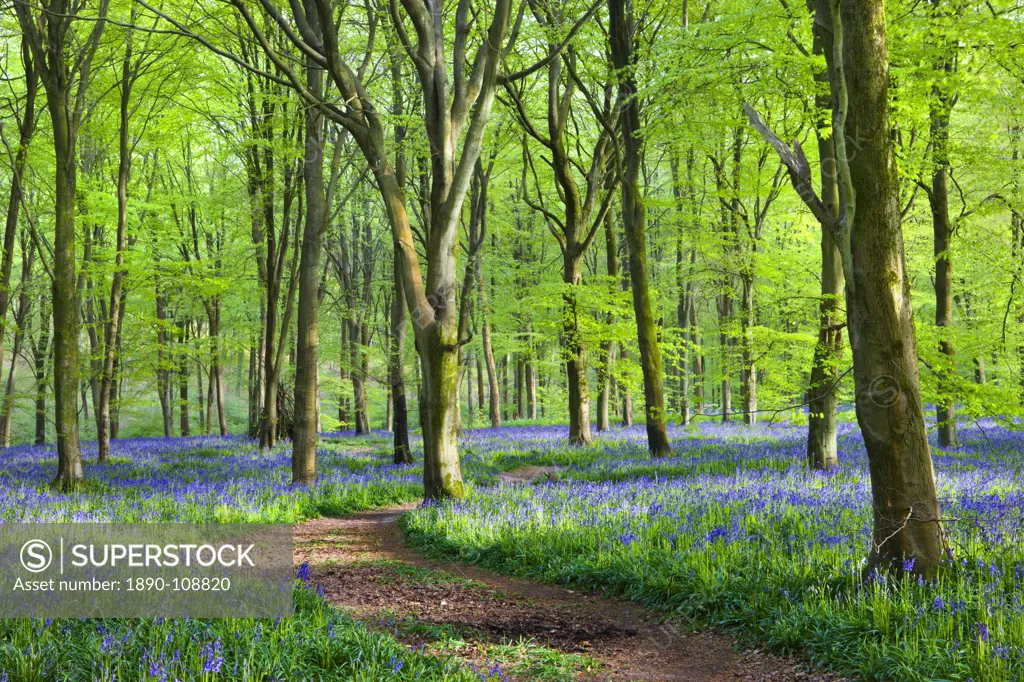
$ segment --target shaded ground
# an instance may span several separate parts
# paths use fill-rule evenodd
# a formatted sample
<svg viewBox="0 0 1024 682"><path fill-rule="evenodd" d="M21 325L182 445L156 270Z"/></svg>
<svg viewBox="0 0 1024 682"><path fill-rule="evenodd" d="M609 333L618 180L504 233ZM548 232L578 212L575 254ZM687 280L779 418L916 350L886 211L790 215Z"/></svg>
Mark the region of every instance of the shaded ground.
<svg viewBox="0 0 1024 682"><path fill-rule="evenodd" d="M591 680L687 682L708 681L817 681L837 678L807 671L794 661L754 651L743 653L735 651L730 637L717 631L694 633L658 620L655 614L629 602L601 598L554 586L517 580L470 566L430 561L406 547L396 521L401 514L416 506L412 504L340 518L319 519L295 526L296 563L309 562L312 575L334 605L354 613L369 626L390 631L406 644L423 647L429 652L453 654L469 662L487 678L486 671L493 670L492 680ZM554 472L518 471L509 480L525 481Z"/></svg>

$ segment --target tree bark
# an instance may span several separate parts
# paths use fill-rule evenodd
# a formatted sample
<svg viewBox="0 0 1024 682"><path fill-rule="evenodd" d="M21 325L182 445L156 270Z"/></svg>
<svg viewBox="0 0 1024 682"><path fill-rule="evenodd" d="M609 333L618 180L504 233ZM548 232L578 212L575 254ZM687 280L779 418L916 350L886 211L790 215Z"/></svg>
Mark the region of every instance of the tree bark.
<svg viewBox="0 0 1024 682"><path fill-rule="evenodd" d="M215 327L211 328L212 341L214 351L211 357L212 372L215 385L215 397L217 408L219 435L224 436L228 435L226 408L226 390L224 361L221 350L220 333L220 308L218 300L215 312Z"/></svg>
<svg viewBox="0 0 1024 682"><path fill-rule="evenodd" d="M839 379L838 367L843 345L842 331L843 323L840 303L844 288L841 254L828 225L821 224L820 246L822 261L819 312L819 330L812 363L808 393L808 429L807 454L809 466L813 469L827 471L838 465L837 433L837 383ZM830 215L838 217L840 208L839 185L833 139L825 137L824 120L816 131L820 163L821 199ZM833 51L831 0L813 0L814 18L814 53L825 56L826 68L815 75L816 82L825 83L832 81ZM816 105L824 115L830 115L833 107L832 95L818 95Z"/></svg>
<svg viewBox="0 0 1024 682"><path fill-rule="evenodd" d="M933 84L930 112L930 126L933 166L930 191L928 195L932 216L935 265L934 288L936 305L935 322L940 336L939 351L944 356L944 364L939 369L938 396L936 403L937 443L941 447L955 447L959 445L957 434L955 406L956 400L956 370L955 349L952 337L953 311L952 241L953 231L949 216L948 179L949 164L948 147L950 116L953 100L943 84ZM944 73L938 77L943 78L952 68L949 55L944 55L937 68Z"/></svg>
<svg viewBox="0 0 1024 682"><path fill-rule="evenodd" d="M393 296L390 314L390 345L388 357L389 382L393 415L393 461L397 464L412 464L413 460L409 436L408 409L404 371L405 351L407 332L407 306L399 247L395 245L392 259L393 281ZM405 111L402 84L402 55L398 46L390 46L389 52L392 80L392 101L396 122L394 137L397 150L395 176L399 188L404 188L406 180L407 160L404 145L407 129L401 118Z"/></svg>
<svg viewBox="0 0 1024 682"><path fill-rule="evenodd" d="M575 446L593 443L590 426L590 408L587 369L587 349L582 335L581 320L583 313L578 291L582 283L581 256L573 255L576 250L567 248L563 258L563 299L562 332L563 346L565 350L569 416L569 444Z"/></svg>
<svg viewBox="0 0 1024 682"><path fill-rule="evenodd" d="M850 230L850 258L853 275L847 277L847 311L857 393L857 414L867 449L871 477L874 520L872 565L887 566L911 557L916 560L915 572L934 574L944 554L942 525L920 394L915 330L900 221L899 181L890 134L888 93L889 79L884 1L861 0L841 3L845 80L850 93L845 135L858 141L858 152L849 159L850 186L857 201Z"/></svg>
<svg viewBox="0 0 1024 682"><path fill-rule="evenodd" d="M646 209L640 189L640 170L643 159L642 120L641 102L637 92L634 69L636 62L633 42L636 38L631 3L627 0L608 0L612 57L619 74L619 97L623 105L619 118L623 139L622 210L629 251L629 269L644 387L646 427L649 450L656 456L665 456L671 452L666 429L662 365L657 326L652 310L647 272L646 237Z"/></svg>
<svg viewBox="0 0 1024 682"><path fill-rule="evenodd" d="M189 375L188 362L188 354L186 346L188 322L183 320L179 325L178 340L178 365L179 421L180 437L187 437L191 435L190 420L189 391L188 379Z"/></svg>
<svg viewBox="0 0 1024 682"><path fill-rule="evenodd" d="M778 151L800 196L816 216L833 230L840 246L846 283L846 308L853 362L857 417L867 451L872 493L873 543L868 569L909 571L931 577L938 570L946 546L920 392L915 327L901 226L899 180L889 122L889 72L884 0L832 1L835 48L833 131L840 182L840 218L834 222L810 185L810 169L801 149L791 150L747 107L751 122ZM856 145L857 154L847 154L847 139Z"/></svg>
<svg viewBox="0 0 1024 682"><path fill-rule="evenodd" d="M116 252L108 308L110 318L104 326L103 355L100 366L98 404L94 407L97 430L98 462L105 463L110 459L110 402L116 356L116 339L120 333L122 288L125 271L125 253L127 249L127 214L128 186L131 170L132 155L129 138L130 97L135 76L132 70L132 30L128 29L126 36L120 83L119 122L118 138L119 154L117 185L117 209Z"/></svg>
<svg viewBox="0 0 1024 682"><path fill-rule="evenodd" d="M111 440L117 440L120 436L120 412L123 383L121 353L122 347L123 333L119 332L115 338L115 362L113 368L109 427ZM122 295L120 303L120 319L124 321L127 299L126 295Z"/></svg>
<svg viewBox="0 0 1024 682"><path fill-rule="evenodd" d="M537 420L537 383L536 362L532 354L527 364L527 390L528 418L531 420Z"/></svg>
<svg viewBox="0 0 1024 682"><path fill-rule="evenodd" d="M46 408L48 379L47 362L53 351L50 341L50 319L49 310L40 310L39 319L38 336L32 343L34 366L35 392L35 445L45 444L46 436L46 422L47 412Z"/></svg>
<svg viewBox="0 0 1024 682"><path fill-rule="evenodd" d="M3 240L2 264L0 264L0 366L3 360L7 316L10 300L10 286L19 213L23 199L23 176L26 165L30 141L34 133L36 123L35 112L35 102L38 89L38 75L35 70L31 50L27 39L23 38L21 42L22 59L24 71L25 92L24 107L20 117L17 117L18 131L18 142L14 152L11 167L11 180ZM12 372L14 360L12 356Z"/></svg>
<svg viewBox="0 0 1024 682"><path fill-rule="evenodd" d="M496 365L491 341L490 316L489 306L485 288L482 267L482 259L476 259L476 276L481 315L481 330L482 344L486 367L489 390L488 403L488 413L491 427L497 427L501 425L501 406Z"/></svg>
<svg viewBox="0 0 1024 682"><path fill-rule="evenodd" d="M526 412L525 369L525 362L521 354L517 354L515 371L517 400L516 411L516 419L520 420L525 419Z"/></svg>
<svg viewBox="0 0 1024 682"><path fill-rule="evenodd" d="M619 391L621 395L621 420L622 426L627 427L632 426L633 422L633 414L632 395L628 386L624 384L619 384ZM624 346L621 350L621 356L623 361L628 364L630 356L630 352L628 347Z"/></svg>
<svg viewBox="0 0 1024 682"><path fill-rule="evenodd" d="M76 291L75 219L75 203L77 176L75 142L75 134L61 110L64 92L52 92L48 89L50 104L56 160L56 197L53 268L54 373L55 415L57 432L58 466L52 485L62 491L74 490L84 478L84 473L79 436L77 393L79 383L78 354L78 309Z"/></svg>
<svg viewBox="0 0 1024 682"><path fill-rule="evenodd" d="M157 367L156 372L158 396L162 412L164 436L168 438L173 437L173 408L171 392L170 367L173 362L168 344L169 338L167 333L168 321L166 306L166 297L163 287L158 282L156 286L155 299L157 324L156 328L157 346Z"/></svg>
<svg viewBox="0 0 1024 682"><path fill-rule="evenodd" d="M51 485L62 492L77 488L84 479L78 424L78 337L79 333L76 276L75 229L75 207L77 176L77 137L85 112L85 96L90 81L92 60L106 23L108 0L101 0L87 38L73 43L68 37L76 34L71 27L83 5L70 6L65 0L56 0L48 5L46 18L38 22L28 1L17 0L14 5L23 36L30 49L47 95L47 106L50 113L55 159L55 200L53 264L54 384L58 460L57 471ZM75 73L69 72L69 65L75 66Z"/></svg>
<svg viewBox="0 0 1024 682"><path fill-rule="evenodd" d="M755 281L753 272L746 270L740 277L742 295L741 299L742 317L741 321L742 355L743 368L741 372L744 409L744 424L749 426L756 423L757 403L757 372L753 355L753 327L755 323L754 296Z"/></svg>
<svg viewBox="0 0 1024 682"><path fill-rule="evenodd" d="M612 371L616 356L616 341L609 339L603 343L601 351L601 360L597 369L598 392L597 415L598 422L597 427L598 432L607 431L610 427L610 414ZM604 218L604 224L607 274L610 280L609 286L613 291L618 288L619 272L619 262L617 241L614 230L614 217L610 209ZM606 322L610 325L614 322L614 315L609 312Z"/></svg>
<svg viewBox="0 0 1024 682"><path fill-rule="evenodd" d="M482 418L484 413L485 403L484 376L483 361L482 363L481 354L475 354L477 389L477 408Z"/></svg>
<svg viewBox="0 0 1024 682"><path fill-rule="evenodd" d="M407 331L407 307L402 282L401 267L396 254L393 263L393 275L395 286L391 310L391 347L389 357L389 378L393 407L394 459L395 464L411 464L413 460L409 439L408 426L408 411L404 375L405 344Z"/></svg>
<svg viewBox="0 0 1024 682"><path fill-rule="evenodd" d="M309 484L317 479L316 450L318 441L317 424L319 388L318 383L318 318L320 263L327 210L323 180L324 126L323 115L317 107L305 107L305 157L303 163L306 205L299 274L293 427L292 484ZM324 71L311 60L306 61L306 87L314 97L322 97ZM313 0L305 0L307 19L315 36L321 35L320 20Z"/></svg>
<svg viewBox="0 0 1024 682"><path fill-rule="evenodd" d="M353 216L352 243L352 275L362 272L361 290L358 299L352 298L355 311L351 323L350 337L351 343L351 373L353 389L353 405L355 421L355 435L364 435L370 433L368 410L367 384L369 352L369 330L368 315L372 300L372 282L373 264L370 227L368 217L364 216L362 231L357 220Z"/></svg>
<svg viewBox="0 0 1024 682"><path fill-rule="evenodd" d="M18 302L15 314L15 335L6 387L0 419L0 444L4 447L10 447L12 427L12 417L15 400L17 368L18 358L21 353L25 336L25 329L32 300L29 294L28 287L31 281L35 253L34 244L23 238L21 243L22 251L22 263Z"/></svg>

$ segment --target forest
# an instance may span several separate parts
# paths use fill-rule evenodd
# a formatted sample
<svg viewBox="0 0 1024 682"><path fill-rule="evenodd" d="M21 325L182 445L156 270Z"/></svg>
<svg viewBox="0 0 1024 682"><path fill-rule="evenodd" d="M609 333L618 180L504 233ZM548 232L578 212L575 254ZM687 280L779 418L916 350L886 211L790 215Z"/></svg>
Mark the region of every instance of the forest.
<svg viewBox="0 0 1024 682"><path fill-rule="evenodd" d="M294 545L293 613L283 618L9 618L0 608L0 681L87 680L1018 680L1024 673L1024 166L1024 5L998 0L0 0L0 395L0 524L288 524Z"/></svg>

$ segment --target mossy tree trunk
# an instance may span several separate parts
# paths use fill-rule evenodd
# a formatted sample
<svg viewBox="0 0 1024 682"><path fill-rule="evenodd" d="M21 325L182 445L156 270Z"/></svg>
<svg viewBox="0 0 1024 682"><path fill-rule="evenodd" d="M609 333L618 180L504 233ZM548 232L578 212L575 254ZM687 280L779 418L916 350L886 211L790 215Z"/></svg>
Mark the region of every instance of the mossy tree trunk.
<svg viewBox="0 0 1024 682"><path fill-rule="evenodd" d="M53 289L55 418L57 429L58 466L52 484L54 488L64 491L76 488L84 478L78 423L79 360L78 345L79 337L75 239L75 207L77 176L77 137L85 114L86 94L90 82L93 57L106 24L108 0L100 0L86 37L82 41L73 27L84 7L61 0L54 0L49 4L44 18L37 18L31 5L25 0L16 0L14 7L24 39L28 46L47 95L47 106L50 114L55 158L55 202L52 268Z"/></svg>
<svg viewBox="0 0 1024 682"><path fill-rule="evenodd" d="M649 450L656 456L663 456L671 453L666 428L662 364L657 325L652 310L647 272L646 229L646 209L641 191L640 171L643 160L642 118L641 103L637 90L634 71L636 64L634 41L638 39L633 19L632 4L629 0L609 0L611 50L614 65L619 73L618 95L622 108L619 118L623 141L621 186L623 219L629 250L629 270L644 388L646 428Z"/></svg>
<svg viewBox="0 0 1024 682"><path fill-rule="evenodd" d="M838 465L837 435L837 398L838 365L843 344L841 299L844 289L841 256L835 240L827 224L821 225L821 297L819 305L819 330L813 358L808 395L808 429L807 452L808 464L812 469L829 471ZM826 123L832 112L832 97L828 94L819 94L815 102L824 119L817 128L816 135L819 153L820 197L829 214L839 217L839 187L833 140L826 136ZM814 53L825 56L826 68L815 75L815 81L825 84L830 83L833 58L831 0L814 0Z"/></svg>
<svg viewBox="0 0 1024 682"><path fill-rule="evenodd" d="M857 417L867 451L872 493L873 543L868 566L874 570L908 571L930 576L937 572L946 547L920 391L916 337L902 233L898 174L889 123L889 71L884 0L833 0L834 72L832 81L834 134L841 197L839 219L835 220L813 190L809 165L799 146L793 153L748 107L750 120L775 147L789 170L795 188L820 221L830 226L840 247L846 279L846 308L853 361ZM856 145L857 154L847 154L847 140Z"/></svg>

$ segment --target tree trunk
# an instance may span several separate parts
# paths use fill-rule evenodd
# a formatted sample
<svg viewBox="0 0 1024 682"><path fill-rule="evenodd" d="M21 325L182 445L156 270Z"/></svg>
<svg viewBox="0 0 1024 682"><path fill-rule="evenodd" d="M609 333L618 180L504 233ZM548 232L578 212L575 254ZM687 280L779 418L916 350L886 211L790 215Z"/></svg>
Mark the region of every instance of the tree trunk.
<svg viewBox="0 0 1024 682"><path fill-rule="evenodd" d="M598 432L607 431L610 427L610 410L611 396L612 370L616 356L616 342L611 339L604 342L601 351L602 357L597 369L598 393L597 415L598 421L597 428ZM610 279L610 287L614 290L617 286L619 275L619 263L618 250L614 228L614 217L610 209L604 219L607 274ZM607 322L610 326L614 321L614 316L609 312Z"/></svg>
<svg viewBox="0 0 1024 682"><path fill-rule="evenodd" d="M221 436L226 436L228 432L226 417L226 394L224 360L221 347L221 304L219 298L209 302L207 310L208 314L209 335L210 347L208 384L209 397L207 407L207 432L212 431L212 409L215 402L218 420L218 431Z"/></svg>
<svg viewBox="0 0 1024 682"><path fill-rule="evenodd" d="M515 375L517 399L516 412L516 419L525 419L526 409L526 401L525 397L526 393L525 380L525 362L521 354L517 354L516 359Z"/></svg>
<svg viewBox="0 0 1024 682"><path fill-rule="evenodd" d="M741 373L743 382L742 389L744 405L744 425L752 425L756 423L757 400L756 396L757 382L756 368L753 355L754 295L754 277L752 272L746 272L741 276L742 300L742 356L743 368Z"/></svg>
<svg viewBox="0 0 1024 682"><path fill-rule="evenodd" d="M475 354L477 389L477 408L482 418L484 413L485 403L484 376L483 361L482 363L481 354Z"/></svg>
<svg viewBox="0 0 1024 682"><path fill-rule="evenodd" d="M419 344L426 352L421 353L423 406L424 412L421 416L424 445L424 485L426 498L451 497L460 498L464 496L464 489L457 451L457 425L456 412L459 408L459 354L456 348L455 325L451 324L449 330L420 333Z"/></svg>
<svg viewBox="0 0 1024 682"><path fill-rule="evenodd" d="M35 389L35 444L40 445L46 442L46 407L48 378L47 361L53 350L50 340L49 326L50 322L49 315L40 311L38 336L33 345Z"/></svg>
<svg viewBox="0 0 1024 682"><path fill-rule="evenodd" d="M952 337L953 286L951 252L953 232L949 217L948 182L948 130L951 108L948 97L938 86L934 86L930 128L932 141L933 167L931 190L928 196L933 220L935 269L934 286L936 305L935 322L940 336L939 351L945 358L945 364L939 368L938 396L936 404L937 440L939 447L955 447L959 445L957 434L955 409L956 395L955 389L956 373L955 349Z"/></svg>
<svg viewBox="0 0 1024 682"><path fill-rule="evenodd" d="M350 360L353 391L353 404L356 435L370 434L367 391L369 340L369 326L367 319L372 301L372 279L373 259L369 218L364 216L362 231L354 214L352 226L352 277L361 272L362 276L361 289L358 299L352 298L354 311L350 326L351 355Z"/></svg>
<svg viewBox="0 0 1024 682"><path fill-rule="evenodd" d="M731 400L732 387L730 377L733 365L732 358L732 347L733 339L730 329L734 315L733 284L731 278L727 275L723 275L719 283L720 291L716 298L719 326L720 371L721 375L720 392L720 410L722 423L730 422L732 409ZM729 221L727 211L723 208L723 222L722 231L729 237ZM723 184L719 181L719 191L723 191Z"/></svg>
<svg viewBox="0 0 1024 682"><path fill-rule="evenodd" d="M123 378L122 374L123 368L121 357L123 334L119 328L114 340L115 350L115 361L113 367L110 406L110 418L109 422L110 438L116 441L120 436L120 413ZM127 299L126 293L120 297L120 320L124 321Z"/></svg>
<svg viewBox="0 0 1024 682"><path fill-rule="evenodd" d="M361 334L359 328L359 323L352 324L350 335L351 339L350 354L351 378L353 393L354 427L356 435L364 435L369 433L368 411L364 377L362 373L363 361L363 352L360 345Z"/></svg>
<svg viewBox="0 0 1024 682"><path fill-rule="evenodd" d="M404 374L405 343L407 331L407 305L402 280L401 268L397 253L393 260L394 295L391 311L391 347L389 357L389 378L393 407L394 464L409 464L413 463L408 430L408 413Z"/></svg>
<svg viewBox="0 0 1024 682"><path fill-rule="evenodd" d="M22 349L24 338L23 328L24 316L19 309L16 319L17 329L16 329L2 410L0 417L0 446L5 448L10 447L11 441L13 409L15 405L16 381L18 357Z"/></svg>
<svg viewBox="0 0 1024 682"><path fill-rule="evenodd" d="M255 433L256 425L258 421L258 397L259 391L257 375L257 362L259 344L257 339L249 347L248 358L247 393L247 409L248 415L247 429L246 433L250 436Z"/></svg>
<svg viewBox="0 0 1024 682"><path fill-rule="evenodd" d="M55 418L57 428L58 469L51 485L61 492L77 488L84 479L78 424L79 355L78 350L79 330L75 240L75 207L78 157L76 149L77 137L85 112L84 102L91 75L92 60L106 24L108 0L100 0L89 34L84 36L70 26L85 5L66 7L67 3L57 3L50 7L51 11L37 19L34 9L26 2L15 2L14 7L23 36L23 46L28 45L46 91L54 146L55 176L55 206L52 266L53 284L54 368ZM73 65L73 73L69 73L69 65Z"/></svg>
<svg viewBox="0 0 1024 682"><path fill-rule="evenodd" d="M188 378L189 374L188 365L188 353L185 345L187 340L187 322L182 322L179 328L178 347L179 420L179 426L181 438L191 436L190 421L189 391Z"/></svg>
<svg viewBox="0 0 1024 682"><path fill-rule="evenodd" d="M78 310L76 290L75 205L77 175L74 131L69 130L63 99L47 103L51 111L56 163L56 206L54 220L53 289L52 295L54 336L54 389L58 460L57 472L52 484L57 490L68 491L77 487L85 479L79 437L78 410L79 366L78 339Z"/></svg>
<svg viewBox="0 0 1024 682"><path fill-rule="evenodd" d="M214 369L215 391L215 398L217 403L218 425L220 436L228 436L228 430L226 416L226 398L225 371L223 360L218 352Z"/></svg>
<svg viewBox="0 0 1024 682"><path fill-rule="evenodd" d="M841 4L845 81L850 92L845 135L857 142L857 153L849 157L850 190L857 201L850 230L849 272L846 290L848 325L854 364L857 415L867 450L872 486L874 542L870 565L889 567L913 557L916 572L930 575L936 571L944 554L943 532L920 394L915 329L900 221L899 180L889 131L888 70L884 1L858 0Z"/></svg>
<svg viewBox="0 0 1024 682"><path fill-rule="evenodd" d="M629 270L644 387L646 427L649 450L656 456L663 456L671 453L666 428L662 364L657 325L652 310L647 272L646 237L646 209L640 189L640 172L644 151L642 133L641 99L637 95L634 69L636 65L634 50L634 24L631 4L627 6L627 0L608 0L612 59L619 74L619 96L624 105L619 117L623 140L622 205L623 220L629 249Z"/></svg>
<svg viewBox="0 0 1024 682"><path fill-rule="evenodd" d="M581 323L582 311L578 290L582 282L581 258L571 256L575 249L566 248L563 263L563 299L562 332L563 344L566 361L566 371L568 391L569 423L569 444L575 446L593 443L590 426L590 408L587 369L587 349L582 336Z"/></svg>
<svg viewBox="0 0 1024 682"><path fill-rule="evenodd" d="M23 196L23 175L27 160L29 145L35 129L35 103L38 87L38 78L28 43L23 38L21 48L24 71L25 93L23 113L18 123L18 143L14 151L8 204L3 239L2 265L0 263L0 366L3 360L7 316L10 300L10 285L19 213ZM5 431L10 431L10 419L6 418ZM17 350L12 356L12 377L15 358ZM9 440L9 435L5 441L5 448Z"/></svg>
<svg viewBox="0 0 1024 682"><path fill-rule="evenodd" d="M278 382L275 378L275 348L272 340L277 335L276 322L276 304L267 306L267 312L264 353L264 368L263 373L265 378L263 404L263 411L260 421L260 445L262 449L269 449L274 447L277 441L278 421L277 405L278 401Z"/></svg>
<svg viewBox="0 0 1024 682"><path fill-rule="evenodd" d="M840 300L843 290L843 276L839 251L828 229L823 229L821 240L822 268L821 273L821 299L819 307L819 332L811 370L808 403L809 410L807 452L809 465L814 469L826 471L838 466L837 433L837 418L836 411L838 400L836 383L839 378L838 365L842 349L842 326ZM831 141L821 140L831 150ZM837 203L831 205L838 209L838 195L834 194ZM823 167L822 178L828 174Z"/></svg>
<svg viewBox="0 0 1024 682"><path fill-rule="evenodd" d="M197 358L196 362L197 396L198 408L197 412L200 423L199 435L210 435L211 429L213 388L212 381L208 381L208 386L206 394L206 399L204 402L203 381L203 367L201 361ZM212 372L208 372L208 378L212 379Z"/></svg>
<svg viewBox="0 0 1024 682"><path fill-rule="evenodd" d="M162 288L158 283L155 296L157 325L156 329L157 341L157 389L162 414L164 435L167 439L173 436L173 408L171 392L170 366L173 362L168 345L169 338L167 331L168 321L166 307L166 298Z"/></svg>
<svg viewBox="0 0 1024 682"><path fill-rule="evenodd" d="M117 187L117 210L116 251L108 309L110 318L104 326L103 357L100 363L98 402L95 407L97 431L98 461L104 463L108 461L110 453L110 402L117 348L116 339L120 333L122 288L125 271L125 253L127 249L127 214L128 186L131 170L131 151L129 137L129 104L134 77L131 71L132 49L132 30L127 30L120 83L119 130L118 134L119 156Z"/></svg>
<svg viewBox="0 0 1024 682"><path fill-rule="evenodd" d="M677 285L679 299L677 303L677 324L680 329L683 349L679 362L679 409L681 424L690 425L691 417L690 388L691 360L695 366L697 359L696 345L693 339L694 330L691 326L691 320L695 315L692 309L694 302L694 288L692 282L682 273L685 260L680 238L677 242ZM689 262L691 269L695 266L697 253L695 249L690 252Z"/></svg>
<svg viewBox="0 0 1024 682"><path fill-rule="evenodd" d="M705 373L704 369L705 361L701 341L699 312L696 306L696 299L690 304L690 331L689 338L690 346L694 349L692 355L692 368L694 379L694 409L697 414L703 414L705 405Z"/></svg>
<svg viewBox="0 0 1024 682"><path fill-rule="evenodd" d="M502 412L503 419L507 422L510 418L510 409L511 399L507 398L512 395L509 386L509 370L511 359L511 353L506 353L501 364L501 389L502 393L507 399L503 405Z"/></svg>
<svg viewBox="0 0 1024 682"><path fill-rule="evenodd" d="M624 427L632 426L633 422L633 414L632 397L631 392L628 386L624 384L619 384L619 391L621 394L621 422ZM621 356L624 363L628 364L630 353L628 348L624 346L621 350Z"/></svg>
<svg viewBox="0 0 1024 682"><path fill-rule="evenodd" d="M807 454L809 466L813 469L827 471L838 465L837 435L837 395L838 367L842 349L842 313L840 305L844 287L841 254L827 225L821 225L820 249L822 256L818 338L813 357L808 394L808 429ZM840 208L839 189L833 140L824 136L825 130L822 124L816 130L820 163L821 199L830 215L838 216ZM825 56L826 68L815 75L815 80L826 84L832 79L833 51L831 0L814 0L814 52ZM816 103L823 115L831 115L833 103L830 95L818 95Z"/></svg>
<svg viewBox="0 0 1024 682"><path fill-rule="evenodd" d="M350 379L348 367L348 359L347 355L349 352L348 343L349 324L347 320L342 320L340 324L341 329L339 346L340 350L339 365L339 383L343 386ZM349 424L349 409L348 398L341 387L338 397L338 410L339 428L346 431Z"/></svg>
<svg viewBox="0 0 1024 682"><path fill-rule="evenodd" d="M23 238L21 243L22 253L22 265L18 301L15 317L15 335L11 357L9 371L0 419L0 444L4 447L10 447L13 409L15 401L17 368L18 359L23 346L27 319L32 300L27 289L31 281L35 251L34 245ZM2 323L0 323L0 334L2 334Z"/></svg>
<svg viewBox="0 0 1024 682"><path fill-rule="evenodd" d="M527 390L528 418L535 421L537 418L537 382L536 363L532 354L527 365Z"/></svg>
<svg viewBox="0 0 1024 682"><path fill-rule="evenodd" d="M309 484L317 479L316 465L318 398L318 315L320 262L327 210L323 180L323 115L317 107L305 107L305 156L303 164L306 204L305 221L301 246L301 260L298 272L299 279L293 424L292 484ZM311 61L306 61L306 87L316 98L322 95L323 71ZM307 19L314 34L320 35L319 19L314 0L304 0Z"/></svg>
<svg viewBox="0 0 1024 682"><path fill-rule="evenodd" d="M490 315L489 306L484 284L482 268L482 259L477 259L476 266L478 294L480 299L482 344L486 367L489 387L488 410L491 427L499 427L501 423L501 406L496 365L491 340L491 332L489 319Z"/></svg>

